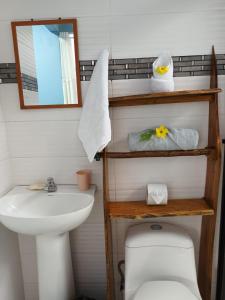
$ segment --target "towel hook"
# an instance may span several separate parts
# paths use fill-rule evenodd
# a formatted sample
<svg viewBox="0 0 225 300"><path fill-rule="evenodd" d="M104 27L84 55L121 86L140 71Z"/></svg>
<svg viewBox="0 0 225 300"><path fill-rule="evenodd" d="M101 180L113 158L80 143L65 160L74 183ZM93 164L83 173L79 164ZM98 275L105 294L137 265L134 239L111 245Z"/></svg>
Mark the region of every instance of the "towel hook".
<svg viewBox="0 0 225 300"><path fill-rule="evenodd" d="M101 159L101 155L98 151L98 153L96 153L94 158L96 161L100 161Z"/></svg>

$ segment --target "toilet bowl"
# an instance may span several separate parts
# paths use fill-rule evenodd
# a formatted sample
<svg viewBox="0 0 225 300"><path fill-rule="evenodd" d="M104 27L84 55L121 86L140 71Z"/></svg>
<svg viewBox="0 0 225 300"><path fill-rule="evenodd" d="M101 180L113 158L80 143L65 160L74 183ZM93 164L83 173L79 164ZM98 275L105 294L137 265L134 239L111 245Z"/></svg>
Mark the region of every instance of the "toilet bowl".
<svg viewBox="0 0 225 300"><path fill-rule="evenodd" d="M151 299L158 300L202 300L199 291L197 281L193 242L189 235L184 230L177 226L165 223L142 223L142 224L131 226L128 230L125 243L125 300L147 300Z"/></svg>

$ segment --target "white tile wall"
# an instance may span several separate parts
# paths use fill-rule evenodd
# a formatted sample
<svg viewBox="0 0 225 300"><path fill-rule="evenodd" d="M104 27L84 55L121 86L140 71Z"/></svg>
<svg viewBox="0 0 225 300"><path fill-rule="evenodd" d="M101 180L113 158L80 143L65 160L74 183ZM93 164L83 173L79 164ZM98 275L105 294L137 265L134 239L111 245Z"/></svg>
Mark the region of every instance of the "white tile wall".
<svg viewBox="0 0 225 300"><path fill-rule="evenodd" d="M206 53L206 54L211 52L211 44L215 45L218 53L223 52L224 46L223 37L225 33L225 25L224 10L211 10L206 12L170 13L151 14L115 16L112 17L112 57L115 58L147 56L157 56L160 50L166 50L173 55L188 55L191 48L193 53L198 54Z"/></svg>
<svg viewBox="0 0 225 300"><path fill-rule="evenodd" d="M0 103L0 196L4 193L8 190L9 190L12 185L12 181L11 166L9 157L9 153L7 136L6 127L6 123L4 118L3 115L1 102ZM0 99L1 101L1 96L0 95ZM1 87L0 85L0 89L1 91Z"/></svg>
<svg viewBox="0 0 225 300"><path fill-rule="evenodd" d="M9 140L9 144L11 151L12 156L19 158L34 157L32 156L41 157L46 157L47 152L50 157L73 157L75 152L79 157L86 157L81 143L78 137L78 129L79 121L39 121L35 122L29 121L24 122L10 122L7 127L8 131ZM35 143L32 142L35 138ZM0 134L1 137L1 131Z"/></svg>
<svg viewBox="0 0 225 300"><path fill-rule="evenodd" d="M200 1L191 0L187 2L176 0L169 1L163 0L162 1L152 0L149 4L149 0L131 0L133 1L125 0L122 1L118 0L112 0L111 5L112 15L135 15L152 14L163 13L167 14L173 12L179 13L184 12L191 12L201 11L199 12L210 10L225 9L225 5L224 1L220 0L213 1L209 0L198 0Z"/></svg>
<svg viewBox="0 0 225 300"><path fill-rule="evenodd" d="M78 22L79 44L79 56L81 60L90 59L97 59L99 52L99 50L105 48L110 48L110 41L111 37L110 32L110 18L102 16L100 17L92 17L78 18Z"/></svg>
<svg viewBox="0 0 225 300"><path fill-rule="evenodd" d="M0 275L1 279L0 284L0 298L7 300L24 300L24 295L22 279L21 266L19 252L18 242L17 235L13 233L8 230L2 225L0 225Z"/></svg>
<svg viewBox="0 0 225 300"><path fill-rule="evenodd" d="M205 165L206 159L204 158L193 157L185 158L178 157L176 158L169 158L164 160L164 162L161 158L149 159L142 159L138 158L128 162L128 160L116 160L115 169L116 175L116 191L124 189L126 190L140 188L145 188L148 182L164 182L167 184L169 189L184 188L189 189L193 186L195 188L199 187L204 185L205 173L206 170Z"/></svg>
<svg viewBox="0 0 225 300"><path fill-rule="evenodd" d="M23 300L24 298L23 283L21 269L21 265L19 252L18 235L10 231L0 224L0 286L0 299L9 300ZM2 112L1 99L0 97L0 195L4 194L5 192L9 190L12 185L11 166L9 155L7 139L6 132L6 127Z"/></svg>
<svg viewBox="0 0 225 300"><path fill-rule="evenodd" d="M1 18L0 20L0 30L1 42L2 46L4 43L4 47L1 47L1 55L0 62L14 62L13 45L11 30L10 23L9 21L3 21Z"/></svg>
<svg viewBox="0 0 225 300"><path fill-rule="evenodd" d="M25 295L25 299L35 300L39 300L38 295L38 285L37 281L36 283L31 283L25 282L24 285Z"/></svg>
<svg viewBox="0 0 225 300"><path fill-rule="evenodd" d="M88 168L92 170L92 174L93 182L98 185L101 190L102 186L102 172L101 163L95 162L90 166L86 157L60 157L54 158L50 157L39 158L41 157L17 158L12 158L12 166L14 177L14 181L16 184L23 185L30 184L35 181L39 181L45 179L49 176L53 176L58 184L76 184L76 179L75 172L80 169ZM114 187L113 182L111 182L111 186Z"/></svg>
<svg viewBox="0 0 225 300"><path fill-rule="evenodd" d="M38 18L78 17L80 59L95 59L103 47L110 48L112 58L140 57L157 55L164 49L169 50L173 55L206 54L211 52L211 44L215 44L217 53L225 53L224 31L225 27L225 5L223 0L204 0L183 2L176 0L169 1L125 0L82 0L77 1L67 0L57 4L52 0L30 1L26 0L16 1L0 1L1 6L0 17L0 62L14 62L10 24L11 20ZM28 184L51 175L55 177L57 183L71 184L75 182L74 173L78 168L90 167L93 171L93 180L98 186L95 206L87 222L71 233L71 244L77 291L81 294L87 294L99 300L104 300L106 285L104 247L102 193L102 177L101 162L88 163L81 145L77 137L77 130L81 109L23 110L19 109L17 86L13 84L0 86L0 95L4 114L6 121L7 134L14 184ZM144 197L144 187L148 181L164 181L168 183L171 197L201 197L204 190L205 164L204 159L192 158L173 158L168 160L160 159L139 159L131 161L113 161L110 165L110 177L111 199L140 199ZM199 130L201 137L201 145L205 146L207 137L207 120L208 106L202 103L191 105L187 104L143 107L117 108L111 112L113 128L113 143L112 147L125 150L127 146L126 141L127 133L132 130L138 130L161 123L177 126L191 126ZM33 237L20 236L20 248L22 256L25 296L26 300L38 300L37 277L35 258L35 245ZM149 81L144 80L131 80L113 81L110 85L110 95L116 96L149 92ZM124 236L127 226L134 222L126 221L118 221L113 224L115 265L124 255ZM179 224L189 231L195 243L197 259L201 217L184 218L169 218L165 220ZM176 78L176 89L209 87L208 77L193 77L191 78ZM0 151L0 155L4 160L0 162L0 177L5 187L11 184L10 165L9 159L4 159L5 152L4 147ZM220 116L222 137L225 137L225 116L224 93L220 97ZM219 85L225 89L225 77L220 75ZM5 141L4 124L0 129L0 138ZM82 81L82 93L85 94L88 83ZM117 285L117 300L120 299ZM0 122L3 116L0 109ZM115 270L117 282L119 279Z"/></svg>
<svg viewBox="0 0 225 300"><path fill-rule="evenodd" d="M63 18L82 16L101 16L108 15L109 11L109 1L101 0L95 0L94 2L91 0L85 0L79 1L67 0L62 3L58 2L57 4L54 0L40 0L37 2L27 0L23 0L19 2L17 2L10 0L6 3L2 0L1 1L2 8L0 15L0 20L17 20L30 19L31 17L35 19L40 19L52 18L65 17Z"/></svg>

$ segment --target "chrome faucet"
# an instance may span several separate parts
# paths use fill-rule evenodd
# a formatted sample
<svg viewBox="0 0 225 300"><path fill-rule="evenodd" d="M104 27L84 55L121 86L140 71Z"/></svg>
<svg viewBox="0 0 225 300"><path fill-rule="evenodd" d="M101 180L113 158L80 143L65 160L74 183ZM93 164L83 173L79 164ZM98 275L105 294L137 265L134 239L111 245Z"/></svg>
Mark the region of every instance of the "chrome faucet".
<svg viewBox="0 0 225 300"><path fill-rule="evenodd" d="M47 192L56 192L57 188L57 186L55 182L54 181L53 177L48 177L47 179L47 183L45 189Z"/></svg>

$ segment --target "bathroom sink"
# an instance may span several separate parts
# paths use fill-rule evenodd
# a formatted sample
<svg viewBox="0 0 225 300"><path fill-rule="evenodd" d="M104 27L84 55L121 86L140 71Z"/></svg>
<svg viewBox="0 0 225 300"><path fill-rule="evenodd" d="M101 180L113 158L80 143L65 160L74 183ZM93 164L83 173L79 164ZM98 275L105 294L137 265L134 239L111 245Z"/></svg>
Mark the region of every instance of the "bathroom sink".
<svg viewBox="0 0 225 300"><path fill-rule="evenodd" d="M61 233L72 230L77 227L86 220L90 213L94 202L94 196L95 186L86 192L80 192L73 187L59 186L57 192L49 193L45 191L31 191L26 188L28 187L16 187L2 198L0 201L0 220L5 226L14 231L20 233L32 235L40 235L50 233Z"/></svg>
<svg viewBox="0 0 225 300"><path fill-rule="evenodd" d="M16 232L35 236L36 242L39 289L39 300L66 300L75 298L75 291L69 237L69 231L77 227L85 221L91 212L94 203L95 185L85 192L80 192L77 187L72 186L58 186L58 191L51 193L44 191L30 191L24 186L20 186L16 187L0 199L0 221L8 228Z"/></svg>

